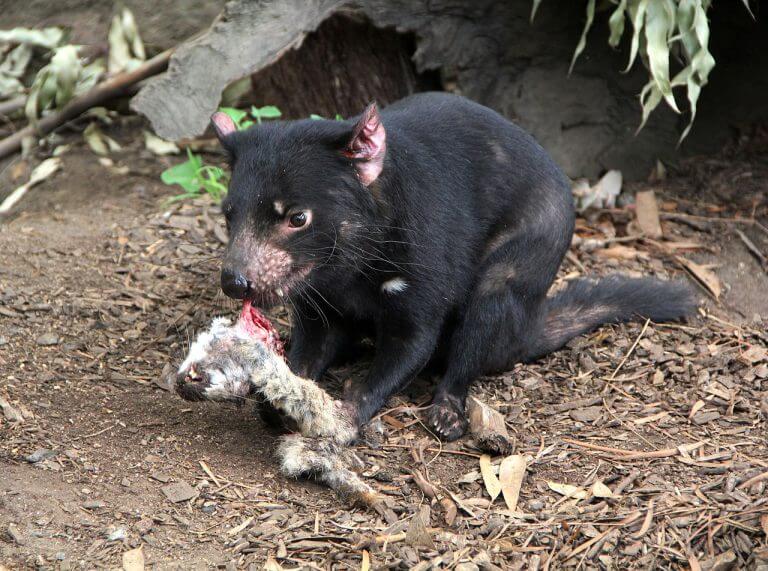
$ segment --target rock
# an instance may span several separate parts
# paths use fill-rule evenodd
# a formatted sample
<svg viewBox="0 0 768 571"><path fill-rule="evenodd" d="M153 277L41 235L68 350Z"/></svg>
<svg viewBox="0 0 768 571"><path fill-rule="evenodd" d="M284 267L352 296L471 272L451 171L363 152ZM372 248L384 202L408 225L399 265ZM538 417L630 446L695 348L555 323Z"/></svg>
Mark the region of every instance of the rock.
<svg viewBox="0 0 768 571"><path fill-rule="evenodd" d="M21 423L24 421L24 417L22 413L5 400L0 397L0 410L2 410L4 418L9 422L14 423Z"/></svg>
<svg viewBox="0 0 768 571"><path fill-rule="evenodd" d="M195 497L197 494L196 490L189 484L183 480L178 482L164 486L161 490L164 495L173 503L179 503L187 501Z"/></svg>
<svg viewBox="0 0 768 571"><path fill-rule="evenodd" d="M20 532L15 524L12 523L7 526L7 533L14 542L19 545L23 545L27 542Z"/></svg>
<svg viewBox="0 0 768 571"><path fill-rule="evenodd" d="M35 464L47 459L53 458L57 454L53 451L48 449L41 449L36 450L31 454L25 457L25 459L27 462Z"/></svg>
<svg viewBox="0 0 768 571"><path fill-rule="evenodd" d="M55 333L49 332L41 335L36 338L36 344L40 346L53 346L59 344L60 338Z"/></svg>
<svg viewBox="0 0 768 571"><path fill-rule="evenodd" d="M121 527L111 527L106 531L107 541L121 541L127 537L127 532L125 528Z"/></svg>
<svg viewBox="0 0 768 571"><path fill-rule="evenodd" d="M3 346L9 343L7 337L3 336L0 336L0 346Z"/></svg>
<svg viewBox="0 0 768 571"><path fill-rule="evenodd" d="M505 456L514 452L514 447L510 439L499 433L489 430L482 430L475 435L475 444L478 449L494 456Z"/></svg>
<svg viewBox="0 0 768 571"><path fill-rule="evenodd" d="M99 500L92 500L84 503L82 505L83 508L89 510L94 510L101 509L106 507L106 502Z"/></svg>

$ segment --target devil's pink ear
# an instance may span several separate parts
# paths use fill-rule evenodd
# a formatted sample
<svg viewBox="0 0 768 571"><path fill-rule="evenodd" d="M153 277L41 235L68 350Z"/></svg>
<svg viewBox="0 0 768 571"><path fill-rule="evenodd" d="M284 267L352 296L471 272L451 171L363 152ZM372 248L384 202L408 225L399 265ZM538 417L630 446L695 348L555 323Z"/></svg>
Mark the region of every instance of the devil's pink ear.
<svg viewBox="0 0 768 571"><path fill-rule="evenodd" d="M224 112L217 112L212 115L211 120L218 138L223 141L223 139L237 130L236 126L232 118Z"/></svg>
<svg viewBox="0 0 768 571"><path fill-rule="evenodd" d="M376 180L382 171L386 149L386 134L375 103L371 103L363 113L353 131L351 139L345 151L345 155L355 160L355 165L359 178L364 185L368 186Z"/></svg>

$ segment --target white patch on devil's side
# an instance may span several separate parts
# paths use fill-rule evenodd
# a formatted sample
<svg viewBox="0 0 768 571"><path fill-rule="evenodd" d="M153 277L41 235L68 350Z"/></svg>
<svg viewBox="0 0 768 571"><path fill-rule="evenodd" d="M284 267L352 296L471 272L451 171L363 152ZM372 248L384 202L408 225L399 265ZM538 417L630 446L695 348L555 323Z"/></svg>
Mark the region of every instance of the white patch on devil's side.
<svg viewBox="0 0 768 571"><path fill-rule="evenodd" d="M392 293L398 293L404 291L408 286L407 282L403 279L399 277L388 280L382 283L381 288L381 292Z"/></svg>

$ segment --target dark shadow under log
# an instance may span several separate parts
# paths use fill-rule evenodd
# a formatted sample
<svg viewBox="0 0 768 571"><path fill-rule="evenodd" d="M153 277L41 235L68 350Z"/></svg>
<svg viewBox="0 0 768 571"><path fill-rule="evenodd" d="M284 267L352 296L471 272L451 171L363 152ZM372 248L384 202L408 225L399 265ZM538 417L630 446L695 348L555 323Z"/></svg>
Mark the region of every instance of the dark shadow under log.
<svg viewBox="0 0 768 571"><path fill-rule="evenodd" d="M412 34L401 34L391 28L382 29L374 26L364 17L347 14L337 14L324 21L317 30L306 37L299 49L289 51L275 63L251 76L252 92L245 97L243 102L258 105L278 105L285 118L304 118L314 113L332 119L337 113L345 117L357 114L372 100L385 105L416 92L441 89L439 74L435 72L417 73L412 59L416 46Z"/></svg>

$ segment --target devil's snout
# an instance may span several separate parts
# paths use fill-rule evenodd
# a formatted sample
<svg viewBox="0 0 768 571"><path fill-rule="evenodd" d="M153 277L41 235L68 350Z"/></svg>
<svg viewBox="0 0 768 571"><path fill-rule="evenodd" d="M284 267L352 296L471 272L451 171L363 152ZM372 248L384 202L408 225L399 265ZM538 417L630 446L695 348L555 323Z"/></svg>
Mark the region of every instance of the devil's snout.
<svg viewBox="0 0 768 571"><path fill-rule="evenodd" d="M248 281L244 274L229 268L223 268L221 274L221 288L224 294L231 298L241 300L249 297L249 291L253 289L253 284Z"/></svg>
<svg viewBox="0 0 768 571"><path fill-rule="evenodd" d="M262 244L255 247L247 248L243 251L230 253L224 263L221 274L221 286L223 293L229 297L240 300L245 299L267 300L282 293L281 288L291 270L291 257L285 250L268 244Z"/></svg>

